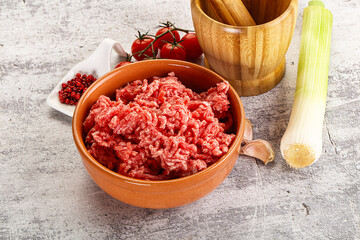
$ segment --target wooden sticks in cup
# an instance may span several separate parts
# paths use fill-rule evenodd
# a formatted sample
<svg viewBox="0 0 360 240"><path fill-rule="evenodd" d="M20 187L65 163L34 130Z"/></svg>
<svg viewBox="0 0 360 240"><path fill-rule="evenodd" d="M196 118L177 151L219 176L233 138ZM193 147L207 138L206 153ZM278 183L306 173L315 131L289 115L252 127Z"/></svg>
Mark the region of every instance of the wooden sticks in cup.
<svg viewBox="0 0 360 240"><path fill-rule="evenodd" d="M207 12L209 16L218 21L226 24L238 26L252 26L256 24L252 17L243 3L242 0L208 0L204 1L207 6L204 6L207 8Z"/></svg>

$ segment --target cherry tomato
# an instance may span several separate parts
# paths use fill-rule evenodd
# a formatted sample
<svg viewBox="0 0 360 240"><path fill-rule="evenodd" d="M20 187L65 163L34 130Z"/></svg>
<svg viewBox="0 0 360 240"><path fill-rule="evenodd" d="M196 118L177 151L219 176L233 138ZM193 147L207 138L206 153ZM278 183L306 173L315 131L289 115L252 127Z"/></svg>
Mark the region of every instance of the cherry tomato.
<svg viewBox="0 0 360 240"><path fill-rule="evenodd" d="M158 42L158 48L161 49L166 43L167 42L174 42L174 36L177 43L180 39L180 35L178 31L176 30L172 30L170 29L174 29L171 27L163 27L156 32L156 36L158 36L161 34L166 32L166 31L171 30L171 31L171 34L170 31L159 38L158 38L156 42Z"/></svg>
<svg viewBox="0 0 360 240"><path fill-rule="evenodd" d="M128 61L124 61L119 63L114 67L116 68L130 64L132 63Z"/></svg>
<svg viewBox="0 0 360 240"><path fill-rule="evenodd" d="M177 43L167 43L161 48L160 52L160 56L161 58L172 59L182 60L186 60L186 52L184 48L181 44Z"/></svg>
<svg viewBox="0 0 360 240"><path fill-rule="evenodd" d="M136 53L143 50L148 46L149 46L152 41L153 43L154 38L147 36L142 35L140 34L138 38L133 42L131 47L131 51L133 55L136 60L140 61L146 58L150 58L157 54L157 44L154 43L153 47L150 46L146 51L141 54L142 53ZM155 54L153 54L153 49L151 48L155 48L154 49Z"/></svg>
<svg viewBox="0 0 360 240"><path fill-rule="evenodd" d="M203 52L202 51L195 33L187 33L187 34L183 36L180 42L181 45L185 48L187 55L187 59L190 60L194 60L198 58L202 55Z"/></svg>

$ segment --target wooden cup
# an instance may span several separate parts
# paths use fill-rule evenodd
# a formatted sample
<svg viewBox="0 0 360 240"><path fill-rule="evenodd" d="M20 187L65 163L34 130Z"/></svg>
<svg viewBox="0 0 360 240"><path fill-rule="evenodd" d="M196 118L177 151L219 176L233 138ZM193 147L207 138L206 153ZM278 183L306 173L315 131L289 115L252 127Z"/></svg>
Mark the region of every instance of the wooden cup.
<svg viewBox="0 0 360 240"><path fill-rule="evenodd" d="M191 8L193 21L199 42L206 59L205 64L229 81L236 90L240 96L251 96L260 94L268 91L277 85L283 77L285 72L285 56L293 35L296 22L298 4L298 0L242 0L255 22L259 25L253 26L237 26L229 25L216 21L207 14L206 0L191 0Z"/></svg>

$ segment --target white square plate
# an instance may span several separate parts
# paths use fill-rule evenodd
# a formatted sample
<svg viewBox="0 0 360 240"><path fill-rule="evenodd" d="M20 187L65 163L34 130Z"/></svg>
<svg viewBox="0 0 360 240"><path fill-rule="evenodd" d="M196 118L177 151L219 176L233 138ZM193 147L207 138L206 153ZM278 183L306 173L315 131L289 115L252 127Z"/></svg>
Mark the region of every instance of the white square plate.
<svg viewBox="0 0 360 240"><path fill-rule="evenodd" d="M51 107L71 117L72 117L75 109L75 105L70 105L64 104L60 102L58 93L62 87L62 83L65 83L75 77L75 73L87 74L91 74L95 76L93 77L99 78L111 70L111 66L110 62L111 58L111 53L113 48L121 57L126 57L126 53L120 44L114 40L108 38L103 40L95 50L88 58L74 66L62 79L52 91L47 99L47 104Z"/></svg>

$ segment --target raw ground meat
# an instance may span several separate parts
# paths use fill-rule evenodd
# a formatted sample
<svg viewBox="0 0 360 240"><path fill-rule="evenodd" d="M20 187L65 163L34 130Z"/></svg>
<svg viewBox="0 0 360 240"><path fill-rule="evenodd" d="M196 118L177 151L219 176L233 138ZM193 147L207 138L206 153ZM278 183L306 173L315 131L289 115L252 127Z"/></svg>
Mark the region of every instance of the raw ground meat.
<svg viewBox="0 0 360 240"><path fill-rule="evenodd" d="M172 71L167 77L153 77L148 80L137 80L120 89L116 90L116 97L115 102L106 96L100 96L97 102L92 107L89 114L83 124L86 135L85 143L90 154L102 164L112 170L127 176L140 179L161 180L177 178L196 173L206 168L218 160L221 156L227 152L236 135L226 133L231 127L233 121L229 109L230 105L227 94L229 87L228 82L223 82L205 92L198 94L187 88L179 81Z"/></svg>

